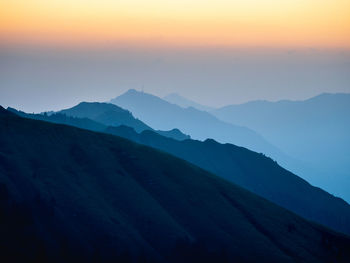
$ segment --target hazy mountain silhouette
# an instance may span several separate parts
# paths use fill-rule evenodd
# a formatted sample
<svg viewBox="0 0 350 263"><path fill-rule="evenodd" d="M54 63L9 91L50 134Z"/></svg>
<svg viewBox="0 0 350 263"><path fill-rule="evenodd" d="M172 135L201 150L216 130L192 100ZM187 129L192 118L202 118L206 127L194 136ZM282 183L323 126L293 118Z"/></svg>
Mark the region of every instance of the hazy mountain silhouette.
<svg viewBox="0 0 350 263"><path fill-rule="evenodd" d="M198 110L192 107L186 109L161 99L153 95L131 89L125 93L110 101L113 103L131 111L135 116L144 121L154 128L164 130L178 128L183 132L190 135L194 139L204 140L210 138L222 143L230 143L247 148L254 151L263 153L274 159L285 168L305 178L304 174L315 174L315 170L311 166L295 157L290 157L278 148L254 131L243 126L239 126L221 121L213 115L207 112Z"/></svg>
<svg viewBox="0 0 350 263"><path fill-rule="evenodd" d="M87 102L83 102L73 107L68 109L62 110L58 112L70 116L82 118L88 118L92 120L96 121L108 126L115 126L126 125L133 128L139 132L152 128L147 125L141 121L133 117L132 113L117 106L112 104L107 103Z"/></svg>
<svg viewBox="0 0 350 263"><path fill-rule="evenodd" d="M153 130L152 128L135 118L133 116L130 112L112 104L93 102L83 102L71 108L57 112L51 112L39 114L28 114L9 107L8 110L15 113L20 116L38 120L42 120L57 123L65 124L85 129L96 131L104 131L109 126L116 126L125 125L133 128L139 132L145 130ZM190 135L183 134L179 129L173 129L168 131L154 130L156 132L164 136L178 140L190 139Z"/></svg>
<svg viewBox="0 0 350 263"><path fill-rule="evenodd" d="M247 191L182 160L148 147L139 145L118 137L57 124L22 118L0 108L0 206L1 216L0 255L3 263L6 259L12 262L159 262L234 262L280 262L350 262L350 239L306 220Z"/></svg>
<svg viewBox="0 0 350 263"><path fill-rule="evenodd" d="M226 142L245 147L258 152L262 152L280 160L289 159L278 149L270 144L254 131L241 126L237 126L227 123L221 121L209 113L192 108L184 108L168 102L153 95L131 89L117 98L111 100L112 103L129 110L138 118L146 122L155 129L166 130L177 128L186 134L188 134L194 139L204 140L208 138L212 138L220 142Z"/></svg>
<svg viewBox="0 0 350 263"><path fill-rule="evenodd" d="M172 93L164 97L163 98L163 99L169 102L177 105L184 108L192 107L199 110L204 111L211 111L215 109L213 108L208 106L202 105L186 98L176 93Z"/></svg>
<svg viewBox="0 0 350 263"><path fill-rule="evenodd" d="M103 124L85 117L83 118L68 116L66 114L53 112L40 114L34 114L26 113L22 111L19 111L13 108L8 107L7 110L18 115L22 117L39 120L55 123L64 124L94 131L101 131L101 132L105 130L107 126Z"/></svg>
<svg viewBox="0 0 350 263"><path fill-rule="evenodd" d="M183 133L178 129L174 128L176 129L174 129L167 131L156 130L155 132L159 134L168 138L171 138L180 141L190 139L192 138L190 136Z"/></svg>
<svg viewBox="0 0 350 263"><path fill-rule="evenodd" d="M350 108L350 94L323 94L304 101L287 101L287 100L275 102L261 101L254 101L239 105L231 105L212 111L217 117L225 121L239 125L243 125L256 131L273 144L290 156L297 158L308 163L318 171L311 173L304 173L304 175L309 181L343 197L350 201L350 120L349 116Z"/></svg>
<svg viewBox="0 0 350 263"><path fill-rule="evenodd" d="M230 144L221 144L209 139L203 142L192 140L178 141L163 137L151 131L145 131L140 134L136 133L132 128L123 126L119 127L109 127L106 132L126 138L136 142L156 148L188 161L198 166L245 188L304 217L350 235L350 205L341 199L333 196L319 188L313 186L304 180L281 167L277 163L261 154L256 153L241 147Z"/></svg>

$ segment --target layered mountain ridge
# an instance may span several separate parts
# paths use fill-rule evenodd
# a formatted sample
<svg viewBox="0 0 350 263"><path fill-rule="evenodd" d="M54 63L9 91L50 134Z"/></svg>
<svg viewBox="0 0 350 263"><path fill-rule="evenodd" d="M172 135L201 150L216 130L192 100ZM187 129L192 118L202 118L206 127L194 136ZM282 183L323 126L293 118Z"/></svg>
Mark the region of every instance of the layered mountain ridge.
<svg viewBox="0 0 350 263"><path fill-rule="evenodd" d="M118 137L57 124L22 118L0 108L0 200L1 218L0 255L4 260L34 262L42 261L59 262L109 262L113 261L124 262L233 262L333 262L348 262L350 258L350 239L307 221L243 189L182 160L148 147L139 145Z"/></svg>
<svg viewBox="0 0 350 263"><path fill-rule="evenodd" d="M126 138L138 143L153 147L181 158L247 189L306 218L327 226L335 230L345 233L350 234L350 206L342 200L333 196L318 188L312 186L297 176L287 171L270 159L261 154L255 153L244 148L229 144L222 144L218 143L213 140L207 140L203 142L192 140L185 140L181 142L164 137L150 130L145 130L140 134L130 127L124 126L115 127L99 124L104 127L97 131L108 133ZM39 115L25 114L23 112L19 115L29 118L44 120L52 122L52 116ZM73 120L72 125L88 121L95 123L93 120L67 117L66 116L64 124L69 124L66 120ZM121 123L117 119L112 123ZM88 126L84 125L79 128L85 128ZM93 108L97 105L91 104ZM103 107L103 103L99 106Z"/></svg>

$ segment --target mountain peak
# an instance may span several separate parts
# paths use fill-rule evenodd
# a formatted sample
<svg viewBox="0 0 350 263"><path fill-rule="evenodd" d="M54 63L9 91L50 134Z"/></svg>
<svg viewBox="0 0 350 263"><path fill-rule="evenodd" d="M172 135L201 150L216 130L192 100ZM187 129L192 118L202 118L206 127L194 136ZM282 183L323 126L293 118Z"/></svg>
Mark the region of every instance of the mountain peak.
<svg viewBox="0 0 350 263"><path fill-rule="evenodd" d="M108 126L112 126L127 125L134 128L138 132L142 131L146 129L153 129L141 121L135 118L130 111L124 109L114 104L109 103L95 102L82 102L77 105L69 109L63 110L59 112L69 116L81 118L88 118L92 120Z"/></svg>
<svg viewBox="0 0 350 263"><path fill-rule="evenodd" d="M131 89L127 90L124 94L133 94L140 93L142 92L135 90L137 89Z"/></svg>

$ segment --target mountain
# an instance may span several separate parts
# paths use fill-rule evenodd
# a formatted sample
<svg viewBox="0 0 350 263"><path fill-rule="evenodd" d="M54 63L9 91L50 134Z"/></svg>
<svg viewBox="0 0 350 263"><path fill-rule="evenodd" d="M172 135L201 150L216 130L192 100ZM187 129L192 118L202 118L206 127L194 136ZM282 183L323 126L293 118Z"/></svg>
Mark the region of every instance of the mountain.
<svg viewBox="0 0 350 263"><path fill-rule="evenodd" d="M187 108L192 107L199 110L204 111L211 111L215 109L208 106L202 105L186 98L179 95L180 94L174 93L172 93L164 97L163 98L163 99L173 104L175 104L183 108Z"/></svg>
<svg viewBox="0 0 350 263"><path fill-rule="evenodd" d="M53 112L49 113L45 112L41 114L29 114L9 107L8 110L22 117L39 120L68 125L89 130L102 132L110 125L127 125L139 131L146 130L153 130L153 129L140 121L134 118L131 113L121 108L111 104L94 102L92 103L82 102L76 106L67 110L63 110L57 113ZM183 134L179 129L173 129L168 131L154 130L156 132L166 137L181 140L190 139L190 135Z"/></svg>
<svg viewBox="0 0 350 263"><path fill-rule="evenodd" d="M281 168L274 162L260 154L253 153L243 148L228 144L224 145L217 143L212 140L207 140L203 142L191 140L187 140L181 143L159 135L159 131L154 132L147 130L139 134L132 128L123 125L118 127L109 126L108 127L88 119L81 119L74 117L68 117L62 114L54 114L49 116L44 114L28 114L11 109L11 111L24 117L58 123L63 119L63 123L81 128L94 127L98 124L103 126L92 130L108 133L129 139L129 140L156 148L169 153L186 160L200 167L239 185L261 196L306 218L325 225L335 230L350 234L350 216L349 205L342 200L308 184L308 183L291 173ZM178 140L183 140L185 139L181 132L173 129L173 137ZM170 132L166 132L169 137Z"/></svg>
<svg viewBox="0 0 350 263"><path fill-rule="evenodd" d="M59 113L81 118L88 118L95 121L108 126L118 126L123 125L131 127L140 132L144 130L153 130L153 129L141 121L135 118L132 113L113 104L107 103L89 102L83 102L73 107L59 112ZM162 130L154 130L158 133L164 136L179 140L183 140L191 137L185 134L184 134L178 129L170 129L166 131Z"/></svg>
<svg viewBox="0 0 350 263"><path fill-rule="evenodd" d="M92 120L103 124L109 126L116 126L125 125L133 128L139 132L144 130L153 129L141 121L133 117L132 113L117 106L112 104L107 103L87 102L83 102L73 107L68 109L62 110L58 113L66 114L68 116L83 118L88 118Z"/></svg>
<svg viewBox="0 0 350 263"><path fill-rule="evenodd" d="M204 140L208 138L212 138L220 142L226 142L245 147L258 152L262 152L281 161L289 159L274 146L270 144L254 131L241 126L237 126L227 123L221 121L209 113L192 108L185 109L161 99L153 95L134 90L130 90L116 98L111 100L112 103L129 110L138 118L146 122L155 129L166 130L177 128L186 134L188 134L194 139Z"/></svg>
<svg viewBox="0 0 350 263"><path fill-rule="evenodd" d="M135 132L132 128L123 126L119 127L109 127L106 132L129 139L135 142L156 148L190 162L273 202L296 213L303 217L327 226L333 229L350 235L350 205L343 200L328 193L319 188L313 186L304 180L281 167L273 160L261 154L256 153L244 148L229 144L221 144L209 139L203 142L192 140L178 141L163 137L151 131L145 131L139 134Z"/></svg>
<svg viewBox="0 0 350 263"><path fill-rule="evenodd" d="M176 129L174 129L167 131L156 130L155 132L165 137L173 139L180 141L186 140L191 138L190 136L183 133L178 129L174 128Z"/></svg>
<svg viewBox="0 0 350 263"><path fill-rule="evenodd" d="M57 124L22 118L0 108L0 229L0 256L2 262L231 262L326 262L350 262L350 238L307 221L292 213L182 160L145 146L139 145L118 137Z"/></svg>
<svg viewBox="0 0 350 263"><path fill-rule="evenodd" d="M350 201L350 124L349 111L350 113L350 94L321 94L321 95L302 101L287 101L287 100L275 102L261 101L254 101L239 105L231 105L212 111L213 114L222 120L239 125L243 125L256 131L269 141L288 155L303 161L314 167L315 173L304 173L307 180L343 197L347 200Z"/></svg>
<svg viewBox="0 0 350 263"><path fill-rule="evenodd" d="M7 110L19 116L32 119L45 121L55 123L68 125L84 129L86 129L94 131L104 131L107 127L107 126L101 123L92 120L88 118L81 118L69 116L65 115L67 114L60 113L50 112L50 114L46 113L47 112L40 114L31 114L20 111L10 107L8 107Z"/></svg>

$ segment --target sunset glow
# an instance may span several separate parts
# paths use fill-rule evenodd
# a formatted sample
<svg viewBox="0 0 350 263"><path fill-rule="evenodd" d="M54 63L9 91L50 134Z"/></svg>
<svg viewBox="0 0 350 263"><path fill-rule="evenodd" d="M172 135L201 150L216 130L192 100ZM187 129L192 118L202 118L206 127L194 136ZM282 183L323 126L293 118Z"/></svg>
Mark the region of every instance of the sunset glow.
<svg viewBox="0 0 350 263"><path fill-rule="evenodd" d="M91 45L111 42L142 45L169 45L190 46L194 45L233 46L311 47L333 47L350 48L350 0L228 0L208 1L193 0L189 1L181 0L118 0L0 0L0 39L5 43L39 43Z"/></svg>

